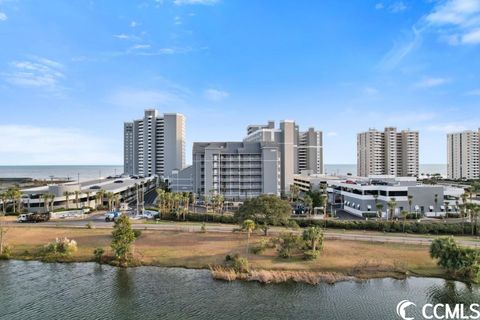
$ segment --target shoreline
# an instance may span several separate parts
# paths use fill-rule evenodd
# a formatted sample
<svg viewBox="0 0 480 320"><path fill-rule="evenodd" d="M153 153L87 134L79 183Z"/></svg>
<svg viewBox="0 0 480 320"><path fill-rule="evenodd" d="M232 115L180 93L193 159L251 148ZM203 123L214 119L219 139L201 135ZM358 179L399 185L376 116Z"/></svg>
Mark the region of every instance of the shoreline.
<svg viewBox="0 0 480 320"><path fill-rule="evenodd" d="M323 252L318 259L310 261L303 260L302 256L295 256L289 259L279 258L276 250L272 248L258 254L251 253L245 256L246 239L245 234L217 232L197 233L191 232L142 230L134 245L133 260L127 267L150 266L207 270L218 279L229 280L246 280L264 283L273 283L293 281L314 284L320 282L333 283L341 281L386 278L404 279L409 276L429 277L450 279L449 275L437 266L429 256L427 247L404 244L384 243L344 240L326 240ZM9 229L7 243L11 248L10 259L15 260L67 263L96 262L93 252L99 247L106 251L100 262L113 265L110 248L111 230L107 229L22 227ZM78 249L71 257L57 256L44 256L40 251L46 244L64 237L74 240L78 243ZM252 275L237 274L233 277L230 271L223 269L229 276L222 276L218 269L225 266L225 256L236 254L247 257ZM265 239L262 235L252 234L250 241L251 246ZM217 268L217 272L212 274L212 268Z"/></svg>
<svg viewBox="0 0 480 320"><path fill-rule="evenodd" d="M346 273L322 271L279 270L272 269L268 270L262 269L253 269L247 273L239 273L223 266L194 267L174 265L176 266L169 266L156 264L146 263L139 261L127 266L122 266L112 263L101 263L93 259L87 259L83 260L67 258L60 258L48 261L37 258L28 258L15 256L8 259L0 259L0 262L16 261L33 262L38 262L46 264L56 263L61 264L92 263L101 266L103 265L115 268L126 269L149 267L163 269L182 269L208 272L213 280L218 281L230 282L234 281L251 282L256 282L261 284L270 285L289 283L305 284L314 286L322 284L334 285L343 282L355 282L359 283L379 279L407 280L410 278L444 279L443 280L460 282L466 285L479 285L476 283L467 281L451 277L446 274L442 275L426 275L409 272L404 273L398 272L368 273L364 273L357 275L350 275Z"/></svg>

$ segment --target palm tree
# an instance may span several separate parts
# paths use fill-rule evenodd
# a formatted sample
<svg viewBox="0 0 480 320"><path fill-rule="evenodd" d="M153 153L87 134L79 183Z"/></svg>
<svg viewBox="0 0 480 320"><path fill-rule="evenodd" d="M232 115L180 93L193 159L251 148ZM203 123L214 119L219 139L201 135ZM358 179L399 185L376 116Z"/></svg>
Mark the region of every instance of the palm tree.
<svg viewBox="0 0 480 320"><path fill-rule="evenodd" d="M6 192L2 192L1 194L0 192L0 199L2 202L2 212L4 216L6 213L6 203L8 199L8 196Z"/></svg>
<svg viewBox="0 0 480 320"><path fill-rule="evenodd" d="M381 203L379 202L374 206L376 206L377 214L378 218L381 218L382 216L382 211L384 207L385 206Z"/></svg>
<svg viewBox="0 0 480 320"><path fill-rule="evenodd" d="M408 195L408 196L409 212L412 213L413 197L414 199L413 195Z"/></svg>
<svg viewBox="0 0 480 320"><path fill-rule="evenodd" d="M306 229L305 229L303 233L303 240L309 242L310 242L310 247L313 252L317 251L317 246L317 242L320 246L322 245L323 245L323 230L318 227L310 227ZM320 248L319 248L321 250L321 247Z"/></svg>
<svg viewBox="0 0 480 320"><path fill-rule="evenodd" d="M64 191L63 194L63 196L65 196L66 205L66 209L69 209L69 197L71 193L68 191Z"/></svg>
<svg viewBox="0 0 480 320"><path fill-rule="evenodd" d="M299 186L298 186L294 184L290 185L291 202L293 203L297 201L299 196L300 190Z"/></svg>
<svg viewBox="0 0 480 320"><path fill-rule="evenodd" d="M243 221L243 228L247 233L247 240L246 253L248 257L249 251L249 245L250 235L252 231L256 228L255 222L253 220L247 219Z"/></svg>
<svg viewBox="0 0 480 320"><path fill-rule="evenodd" d="M52 212L54 210L55 198L56 197L55 194L49 194L50 198L50 208Z"/></svg>
<svg viewBox="0 0 480 320"><path fill-rule="evenodd" d="M478 218L480 214L480 206L475 204L472 209L471 213L472 217L472 235L478 235Z"/></svg>
<svg viewBox="0 0 480 320"><path fill-rule="evenodd" d="M313 200L309 195L305 195L303 199L304 204L308 209L308 214L311 215L312 213Z"/></svg>
<svg viewBox="0 0 480 320"><path fill-rule="evenodd" d="M205 204L206 212L208 215L209 203L210 199L209 195L205 194L204 196L204 200Z"/></svg>
<svg viewBox="0 0 480 320"><path fill-rule="evenodd" d="M396 205L397 205L395 198L392 197L388 203L387 203L390 213L390 220L393 220L396 209Z"/></svg>
<svg viewBox="0 0 480 320"><path fill-rule="evenodd" d="M13 212L17 212L18 211L17 204L17 200L18 202L21 198L22 194L19 188L17 187L12 187L8 189L7 193L9 196L13 203Z"/></svg>
<svg viewBox="0 0 480 320"><path fill-rule="evenodd" d="M90 196L91 192L90 191L86 191L86 199L87 207L90 207ZM84 205L85 207L85 204Z"/></svg>
<svg viewBox="0 0 480 320"><path fill-rule="evenodd" d="M444 201L444 203L445 213L444 217L447 218L448 218L449 213L448 212L448 207L449 203L446 201Z"/></svg>
<svg viewBox="0 0 480 320"><path fill-rule="evenodd" d="M110 212L113 208L113 204L114 194L111 192L107 192L106 195L108 202L108 208Z"/></svg>
<svg viewBox="0 0 480 320"><path fill-rule="evenodd" d="M50 196L50 194L46 193L44 195L43 193L41 197L44 201L44 212L47 213L48 211Z"/></svg>
<svg viewBox="0 0 480 320"><path fill-rule="evenodd" d="M437 216L438 208L438 194L436 194L434 195L435 211L435 217Z"/></svg>
<svg viewBox="0 0 480 320"><path fill-rule="evenodd" d="M408 211L404 210L401 213L401 215L403 219L403 233L405 233L405 227L406 219L409 213Z"/></svg>
<svg viewBox="0 0 480 320"><path fill-rule="evenodd" d="M77 210L79 207L79 196L80 192L77 190L74 191L75 197L75 201Z"/></svg>
<svg viewBox="0 0 480 320"><path fill-rule="evenodd" d="M97 208L102 205L103 205L103 199L105 194L105 190L104 189L100 189L95 195L96 205Z"/></svg>

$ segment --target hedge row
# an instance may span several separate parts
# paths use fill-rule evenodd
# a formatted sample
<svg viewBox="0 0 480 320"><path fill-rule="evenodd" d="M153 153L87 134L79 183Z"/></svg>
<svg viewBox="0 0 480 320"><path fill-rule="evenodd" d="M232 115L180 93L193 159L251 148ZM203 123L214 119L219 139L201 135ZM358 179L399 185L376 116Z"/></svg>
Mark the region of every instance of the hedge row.
<svg viewBox="0 0 480 320"><path fill-rule="evenodd" d="M236 219L231 215L222 215L210 213L206 214L207 213L194 213L190 212L185 215L185 221L202 222L212 222L216 223L235 224L237 223ZM161 220L176 221L183 221L184 218L182 214L180 217L173 213L164 214L161 215ZM156 218L160 218L159 216Z"/></svg>
<svg viewBox="0 0 480 320"><path fill-rule="evenodd" d="M357 220L353 221L339 220L318 220L306 219L304 220L296 220L296 221L300 227L319 226L330 228L350 230L365 230L387 232L403 232L403 221L373 221ZM405 233L424 234L449 235L454 235L471 234L473 225L469 223L461 224L429 223L410 222L408 220L405 224Z"/></svg>
<svg viewBox="0 0 480 320"><path fill-rule="evenodd" d="M403 220L395 221L355 220L333 220L303 219L290 219L290 221L294 221L302 228L313 226L325 227L329 228L351 230L364 230L386 232L403 232ZM471 223L459 224L431 223L422 223L409 221L405 222L405 232L415 234L455 235L471 234L473 225ZM202 222L209 222L231 224L237 224L238 222L233 215L222 215L210 213L196 213L190 212L185 215L185 221ZM161 214L161 220L176 221L184 221L183 214L179 217L174 213ZM150 210L159 211L155 208L147 208Z"/></svg>

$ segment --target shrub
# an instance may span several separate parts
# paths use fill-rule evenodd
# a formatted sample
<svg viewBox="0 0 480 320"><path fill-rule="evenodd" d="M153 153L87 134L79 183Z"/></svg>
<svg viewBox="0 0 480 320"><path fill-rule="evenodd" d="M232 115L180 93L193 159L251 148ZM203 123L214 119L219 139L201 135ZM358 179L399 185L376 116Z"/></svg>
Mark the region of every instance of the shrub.
<svg viewBox="0 0 480 320"><path fill-rule="evenodd" d="M249 264L247 259L242 257L237 254L233 256L227 255L225 259L225 265L239 273L248 273L249 271Z"/></svg>
<svg viewBox="0 0 480 320"><path fill-rule="evenodd" d="M133 234L134 232L135 239L137 239L142 235L142 231L141 230L133 229Z"/></svg>
<svg viewBox="0 0 480 320"><path fill-rule="evenodd" d="M93 229L94 227L93 223L90 221L86 224L86 228L89 229Z"/></svg>
<svg viewBox="0 0 480 320"><path fill-rule="evenodd" d="M204 222L201 224L201 228L200 231L201 233L205 233L207 232L206 225Z"/></svg>
<svg viewBox="0 0 480 320"><path fill-rule="evenodd" d="M99 247L100 248L96 248L93 253L94 255L94 257L95 261L100 263L102 260L103 254L104 256L105 250L103 248Z"/></svg>
<svg viewBox="0 0 480 320"><path fill-rule="evenodd" d="M44 246L43 250L43 254L45 255L64 256L70 256L75 252L77 251L77 244L75 240L69 240L69 239L65 237L66 238L56 238L56 240Z"/></svg>
<svg viewBox="0 0 480 320"><path fill-rule="evenodd" d="M252 245L251 251L252 253L257 254L263 253L267 248L273 248L274 246L274 244L270 241L267 239L262 239L260 242L253 246Z"/></svg>
<svg viewBox="0 0 480 320"><path fill-rule="evenodd" d="M280 235L278 239L278 246L277 248L278 256L282 258L290 258L294 255L300 252L304 244L304 243L301 237L292 233L285 233Z"/></svg>
<svg viewBox="0 0 480 320"><path fill-rule="evenodd" d="M12 251L10 245L9 247L8 245L3 247L3 251L1 255L0 253L0 260L6 260L10 259Z"/></svg>
<svg viewBox="0 0 480 320"><path fill-rule="evenodd" d="M308 250L304 251L304 259L307 260L315 260L319 256L320 252L319 250Z"/></svg>

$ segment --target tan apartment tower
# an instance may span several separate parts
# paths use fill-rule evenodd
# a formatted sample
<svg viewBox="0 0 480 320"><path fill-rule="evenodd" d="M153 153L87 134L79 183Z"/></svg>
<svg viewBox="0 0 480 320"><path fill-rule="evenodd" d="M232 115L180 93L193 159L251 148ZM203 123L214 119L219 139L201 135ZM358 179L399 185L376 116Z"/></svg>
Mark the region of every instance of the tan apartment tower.
<svg viewBox="0 0 480 320"><path fill-rule="evenodd" d="M447 176L451 179L480 179L480 128L479 131L471 131L471 130L460 132L447 134Z"/></svg>
<svg viewBox="0 0 480 320"><path fill-rule="evenodd" d="M419 176L419 131L403 130L399 133L395 127L386 127L383 132L372 129L366 132L359 133L357 136L357 175L362 176L381 175L404 176Z"/></svg>

